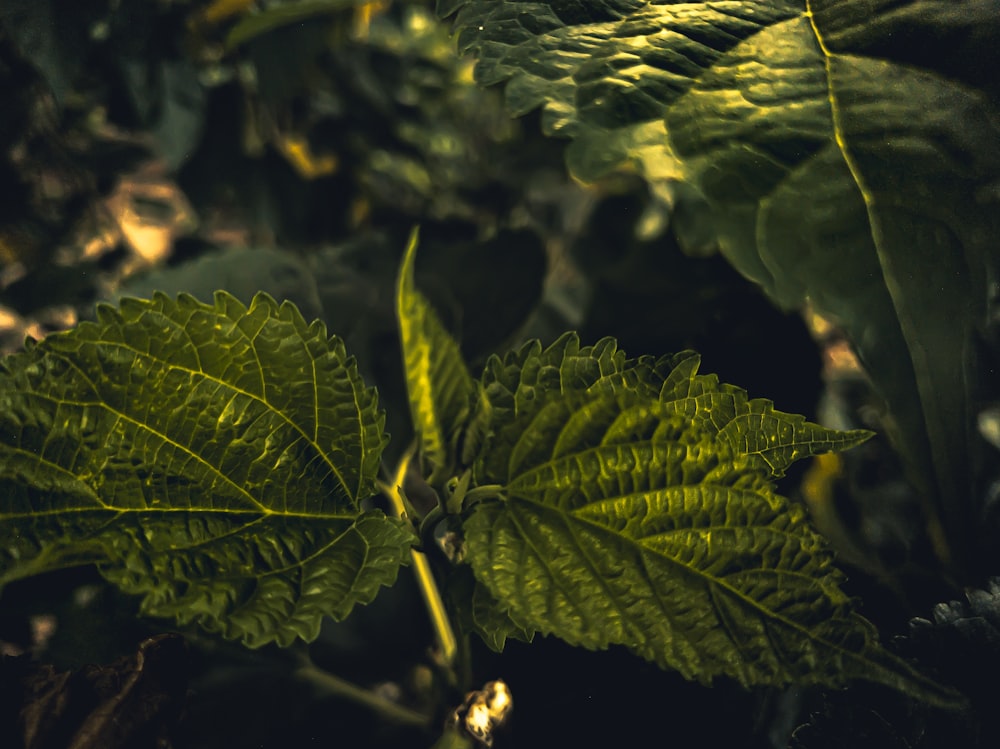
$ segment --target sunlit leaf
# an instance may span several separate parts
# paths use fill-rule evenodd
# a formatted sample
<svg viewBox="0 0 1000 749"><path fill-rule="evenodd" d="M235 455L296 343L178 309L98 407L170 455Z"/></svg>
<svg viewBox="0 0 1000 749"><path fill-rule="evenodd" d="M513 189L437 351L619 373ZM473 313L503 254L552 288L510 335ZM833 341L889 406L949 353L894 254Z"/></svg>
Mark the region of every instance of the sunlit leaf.
<svg viewBox="0 0 1000 749"><path fill-rule="evenodd" d="M854 612L829 548L807 523L803 509L776 494L770 480L795 459L860 443L868 432L835 432L776 411L768 401L750 400L742 390L697 373L697 357L688 353L657 359L628 360L609 338L587 348L570 334L544 350L535 343L489 364L482 383L493 404L494 419L473 471L477 487L496 486L499 498L474 502L464 526L469 562L514 623L591 649L623 644L644 658L704 683L725 675L745 685L801 683L839 684L850 678L872 679L936 701L948 701L949 694L879 647L874 627Z"/></svg>
<svg viewBox="0 0 1000 749"><path fill-rule="evenodd" d="M712 227L724 256L784 307L798 307L806 300L845 328L900 427L896 439L954 546L940 551L972 565L977 554L995 555L990 529L982 536L974 467L987 458L971 434L977 408L994 386L974 350L990 311L990 283L1000 275L1000 88L992 72L1000 68L1000 14L993 0L960 3L929 0L745 0L730 2L650 2L646 0L440 0L439 13L455 15L460 49L477 57L477 79L485 85L505 81L508 104L516 114L542 107L545 132L571 138L567 159L574 174L587 181L618 167L637 168L668 201L694 189L711 216L696 225Z"/></svg>
<svg viewBox="0 0 1000 749"><path fill-rule="evenodd" d="M423 456L431 469L430 484L444 477L450 467L459 430L468 412L474 392L474 384L463 360L458 343L445 329L433 308L416 287L414 274L417 234L413 231L399 275L397 290L397 310L411 414L415 430L419 437Z"/></svg>
<svg viewBox="0 0 1000 749"><path fill-rule="evenodd" d="M323 616L345 617L356 604L371 601L381 586L392 583L409 550L412 535L400 522L361 508L360 501L372 495L385 437L375 391L364 386L353 361L319 321L308 326L294 306L258 294L248 308L221 291L210 306L188 296L122 300L120 308L99 307L98 321L52 337L2 361L0 387L0 583L72 564L94 562L108 579L127 592L142 595L142 612L195 623L251 646L316 638Z"/></svg>

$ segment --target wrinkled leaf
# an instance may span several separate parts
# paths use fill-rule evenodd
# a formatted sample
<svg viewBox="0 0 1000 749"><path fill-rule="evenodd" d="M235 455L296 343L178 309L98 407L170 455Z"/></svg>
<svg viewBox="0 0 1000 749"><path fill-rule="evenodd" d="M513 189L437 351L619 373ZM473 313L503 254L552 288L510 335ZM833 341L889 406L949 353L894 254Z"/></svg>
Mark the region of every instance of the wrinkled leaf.
<svg viewBox="0 0 1000 749"><path fill-rule="evenodd" d="M323 615L344 618L355 604L370 602L382 585L391 584L408 553L411 535L401 524L376 511L362 511L359 502L374 493L374 479L386 439L374 391L365 387L339 339L329 339L321 322L307 325L294 306L258 294L248 308L222 291L210 307L188 296L122 300L120 308L99 307L98 321L52 337L2 361L0 383L0 583L68 565L95 562L106 578L127 592L142 595L142 612L195 623L251 646L316 638Z"/></svg>
<svg viewBox="0 0 1000 749"><path fill-rule="evenodd" d="M430 484L444 477L450 467L459 430L469 410L469 404L474 392L474 384L463 360L458 343L445 329L433 308L416 287L414 275L417 235L415 230L411 235L399 276L397 290L397 310L410 408L414 428L420 440L422 453L431 470Z"/></svg>
<svg viewBox="0 0 1000 749"><path fill-rule="evenodd" d="M775 494L770 480L795 459L857 444L869 436L863 431L839 433L774 410L768 401L748 399L743 391L698 373L696 355L630 360L608 338L589 348L569 334L544 350L536 343L488 364L482 387L492 403L492 427L473 468L476 486L496 486L501 499L474 503L464 527L472 569L518 625L592 649L620 643L647 659L705 684L724 674L745 685L801 683L838 684L849 678L872 679L940 702L950 695L880 648L874 627L854 611L825 542L808 526L802 508Z"/></svg>
<svg viewBox="0 0 1000 749"><path fill-rule="evenodd" d="M456 15L460 49L478 57L477 78L485 84L507 81L507 100L516 114L543 107L543 125L547 133L573 138L567 159L574 174L586 180L631 163L671 200L677 184L696 187L707 207L717 239L726 258L785 307L799 306L807 299L823 314L841 321L899 425L898 441L953 544L950 552L965 564L994 546L981 528L972 475L978 447L969 437L976 405L991 386L973 355L974 339L987 318L989 287L1000 275L1000 90L990 72L1000 68L1000 13L994 0L959 3L909 0L743 0L739 2L649 2L645 0L541 0L441 0L438 12Z"/></svg>
<svg viewBox="0 0 1000 749"><path fill-rule="evenodd" d="M496 599L485 585L475 578L470 567L466 564L460 564L452 569L446 583L449 605L453 612L454 621L465 631L477 634L490 649L498 653L502 652L508 639L512 638L524 642L532 642L534 632L521 626L511 619L503 605Z"/></svg>

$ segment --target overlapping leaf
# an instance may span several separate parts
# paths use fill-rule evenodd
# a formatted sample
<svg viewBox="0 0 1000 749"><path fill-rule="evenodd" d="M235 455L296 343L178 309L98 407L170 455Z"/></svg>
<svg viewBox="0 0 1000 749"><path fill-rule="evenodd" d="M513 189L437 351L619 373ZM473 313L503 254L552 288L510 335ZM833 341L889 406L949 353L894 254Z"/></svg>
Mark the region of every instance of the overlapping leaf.
<svg viewBox="0 0 1000 749"><path fill-rule="evenodd" d="M946 701L947 694L880 649L873 626L854 612L828 549L807 524L802 510L775 494L769 480L795 459L859 443L868 436L863 432L839 433L782 413L711 376L698 375L696 355L630 360L609 339L583 348L575 336L567 335L545 350L535 343L488 365L482 386L493 404L491 429L473 469L476 486L498 485L501 498L474 503L464 526L473 572L516 624L594 649L621 643L649 660L705 683L722 674L746 684L840 683L849 678L866 678Z"/></svg>
<svg viewBox="0 0 1000 749"><path fill-rule="evenodd" d="M459 564L452 569L446 583L450 606L456 623L464 631L477 634L490 649L499 653L503 651L508 639L515 639L524 642L532 642L534 632L514 622L507 613L507 607L499 602L482 582L476 579L470 567L466 564Z"/></svg>
<svg viewBox="0 0 1000 749"><path fill-rule="evenodd" d="M433 484L446 476L453 461L459 430L468 414L475 386L464 362L458 343L445 329L433 308L416 287L414 275L417 235L413 232L400 271L397 288L397 308L410 410L415 430L420 439L422 455L431 469L429 482Z"/></svg>
<svg viewBox="0 0 1000 749"><path fill-rule="evenodd" d="M51 337L4 361L0 374L0 583L75 563L96 562L105 576L126 591L142 595L143 612L199 624L250 645L315 638L322 616L345 617L355 604L371 601L381 585L392 583L408 552L412 534L399 522L360 508L360 501L372 494L385 437L374 391L364 387L353 360L319 322L307 325L293 305L258 295L248 308L221 291L212 307L187 296L122 301L120 309L101 307L97 321Z"/></svg>
<svg viewBox="0 0 1000 749"><path fill-rule="evenodd" d="M980 510L972 502L977 443L968 437L977 405L991 386L975 359L975 339L989 312L989 280L1000 276L1000 91L991 72L1000 68L1000 13L994 0L955 3L947 0L745 0L730 2L651 2L647 0L440 0L439 12L456 15L460 48L476 55L481 83L506 81L510 107L518 114L542 106L545 131L574 138L567 155L572 171L587 180L623 164L634 164L662 192L671 194L673 183L692 185L706 200L721 249L731 262L784 306L798 306L806 299L844 325L900 425L899 441L953 539L965 540L953 553L972 555Z"/></svg>

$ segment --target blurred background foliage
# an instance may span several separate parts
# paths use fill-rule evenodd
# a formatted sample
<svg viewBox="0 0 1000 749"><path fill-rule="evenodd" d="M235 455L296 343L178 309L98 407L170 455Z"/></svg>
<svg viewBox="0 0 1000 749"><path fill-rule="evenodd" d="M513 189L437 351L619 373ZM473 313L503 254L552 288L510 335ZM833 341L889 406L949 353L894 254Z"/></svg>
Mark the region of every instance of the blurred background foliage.
<svg viewBox="0 0 1000 749"><path fill-rule="evenodd" d="M459 338L472 365L530 336L550 340L571 327L589 341L612 334L631 355L695 349L704 354L703 368L793 411L842 427L879 427L880 409L837 329L812 315L783 315L717 256L687 257L677 249L669 217L632 174L583 187L565 174L562 143L542 136L537 117L509 118L498 90L479 88L429 1L347 0L3 0L0 14L0 352L92 316L97 301L183 290L205 300L222 287L246 301L259 289L290 300L344 339L387 410L391 464L411 436L393 309L394 277L410 228L422 226L418 282ZM474 644L475 679L507 678L517 706L507 747L647 738L656 734L666 700L681 700L684 714L670 740L781 747L811 697L797 692L749 694L725 684L706 691L619 652L587 653L546 642L512 645L499 657ZM366 746L431 745L434 728L388 724L361 708L320 695L294 679L295 652L254 652L203 640L193 632L188 654L167 659L189 679L187 707L158 710L168 727L139 731L119 746L294 747L316 740ZM847 561L858 565L857 592L880 591L865 614L897 625L944 596L926 573L932 557L915 514L916 500L884 442L878 442L789 477L782 489L805 497ZM86 569L9 587L0 610L0 641L6 654L32 654L61 670L105 662L113 678L136 672L137 651L162 670L158 644L137 646L158 624L133 620L133 602L119 600ZM310 651L315 662L431 717L433 727L463 699L454 686L436 681L422 609L408 578L342 625L331 624ZM58 747L100 698L88 687L62 693L58 675L6 658L0 671L5 731L12 704L36 705L49 688L69 706L60 731L39 736L30 747ZM165 704L153 669L153 687L138 691L140 705ZM175 673L168 693L177 700Z"/></svg>

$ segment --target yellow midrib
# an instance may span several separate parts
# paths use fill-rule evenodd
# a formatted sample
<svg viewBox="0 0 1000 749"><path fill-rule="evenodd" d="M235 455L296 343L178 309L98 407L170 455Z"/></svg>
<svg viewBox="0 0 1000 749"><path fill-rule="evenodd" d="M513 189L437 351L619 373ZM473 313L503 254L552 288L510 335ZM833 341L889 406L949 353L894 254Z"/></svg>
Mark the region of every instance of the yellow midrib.
<svg viewBox="0 0 1000 749"><path fill-rule="evenodd" d="M859 166L847 145L841 114L841 108L834 87L832 67L833 54L828 47L818 26L812 8L812 0L806 0L806 16L823 56L828 100L830 107L834 139L839 151L866 206L874 243L878 246L877 232L877 223L874 213L874 198L863 177Z"/></svg>

